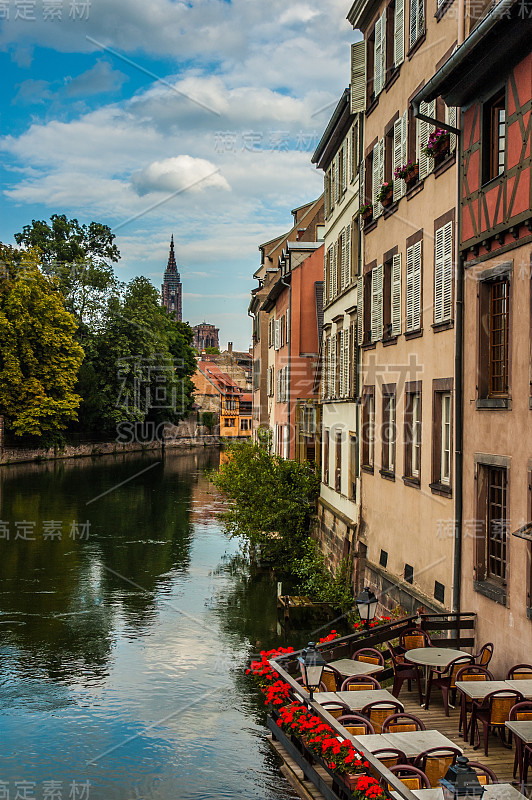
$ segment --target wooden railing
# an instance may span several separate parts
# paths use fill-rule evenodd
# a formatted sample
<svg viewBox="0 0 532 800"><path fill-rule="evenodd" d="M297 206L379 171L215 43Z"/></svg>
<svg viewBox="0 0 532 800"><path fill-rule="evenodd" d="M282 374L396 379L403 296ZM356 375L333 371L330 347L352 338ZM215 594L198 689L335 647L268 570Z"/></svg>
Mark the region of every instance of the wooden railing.
<svg viewBox="0 0 532 800"><path fill-rule="evenodd" d="M363 647L373 647L396 639L407 629L415 626L434 634L451 632L452 636L430 636L434 645L458 649L474 647L475 613L450 614L450 613L413 615L367 630L361 630L318 646L327 661L350 657L357 650ZM303 651L298 651L269 661L270 665L291 688L292 700L301 701L334 730L337 735L349 740L369 764L372 772L388 784L401 800L416 800L415 795L392 773L332 716L315 701L301 685L296 682L294 675L299 668L297 657ZM335 789L334 772L325 765L320 764L333 779L332 788L314 766L314 757L301 742L301 749L295 746L292 740L277 724L277 713L273 709L266 721L274 739L278 740L297 764L307 779L313 783L326 800L338 800L339 794ZM379 682L393 675L393 669L389 667L379 673Z"/></svg>

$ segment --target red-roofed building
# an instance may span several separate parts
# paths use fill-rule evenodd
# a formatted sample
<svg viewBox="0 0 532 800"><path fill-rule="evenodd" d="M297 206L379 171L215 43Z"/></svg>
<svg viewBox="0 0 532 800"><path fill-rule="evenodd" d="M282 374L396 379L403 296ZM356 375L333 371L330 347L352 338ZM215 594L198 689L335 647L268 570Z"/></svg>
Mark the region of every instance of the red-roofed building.
<svg viewBox="0 0 532 800"><path fill-rule="evenodd" d="M219 426L219 433L221 437L234 438L247 437L251 435L252 406L252 395L244 390L212 360L199 360L196 372L192 377L196 389L195 393L196 405L200 413L215 413Z"/></svg>

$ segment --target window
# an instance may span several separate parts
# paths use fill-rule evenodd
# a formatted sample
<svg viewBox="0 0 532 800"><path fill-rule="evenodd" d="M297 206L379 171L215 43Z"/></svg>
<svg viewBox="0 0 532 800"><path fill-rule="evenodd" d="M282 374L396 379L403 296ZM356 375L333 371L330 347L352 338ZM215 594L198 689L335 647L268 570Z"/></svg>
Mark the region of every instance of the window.
<svg viewBox="0 0 532 800"><path fill-rule="evenodd" d="M487 581L499 586L505 584L507 573L508 500L508 468L497 464L479 463L477 475L478 494L477 501L477 581ZM499 460L494 456L493 461Z"/></svg>
<svg viewBox="0 0 532 800"><path fill-rule="evenodd" d="M435 580L434 598L443 604L445 601L445 586L441 583Z"/></svg>
<svg viewBox="0 0 532 800"><path fill-rule="evenodd" d="M353 398L357 396L358 378L358 360L357 337L357 320L352 318L350 322L349 329L349 397Z"/></svg>
<svg viewBox="0 0 532 800"><path fill-rule="evenodd" d="M483 105L483 130L482 153L482 182L486 183L504 172L505 168L506 136L506 104L505 91L503 90Z"/></svg>
<svg viewBox="0 0 532 800"><path fill-rule="evenodd" d="M383 330L383 265L381 264L374 268L371 272L371 342L376 342L382 338Z"/></svg>
<svg viewBox="0 0 532 800"><path fill-rule="evenodd" d="M377 143L373 149L372 168L372 196L371 201L373 205L373 214L374 218L380 216L383 212L382 204L377 200L377 196L385 179L384 173L385 169L385 139L383 138Z"/></svg>
<svg viewBox="0 0 532 800"><path fill-rule="evenodd" d="M388 560L388 552L381 549L380 552L379 564L384 568L388 567L387 566Z"/></svg>
<svg viewBox="0 0 532 800"><path fill-rule="evenodd" d="M395 171L407 163L408 159L408 136L407 131L408 125L407 120L409 112L405 112L394 124L393 132L392 167L392 179L394 180L393 189L393 198L394 202L400 199L406 192L406 182L402 179L395 180L394 175Z"/></svg>
<svg viewBox="0 0 532 800"><path fill-rule="evenodd" d="M395 386L387 385L383 385L382 420L382 468L381 473L392 474L395 472L395 456L396 434L396 401Z"/></svg>
<svg viewBox="0 0 532 800"><path fill-rule="evenodd" d="M329 484L329 429L324 429L323 434L323 483L327 485Z"/></svg>
<svg viewBox="0 0 532 800"><path fill-rule="evenodd" d="M325 237L325 226L323 225L317 225L316 228L316 241L323 241Z"/></svg>
<svg viewBox="0 0 532 800"><path fill-rule="evenodd" d="M414 573L414 569L412 565L405 563L404 570L404 581L410 584L413 584Z"/></svg>
<svg viewBox="0 0 532 800"><path fill-rule="evenodd" d="M250 429L249 420L247 419L243 419L240 421L241 425L240 423L241 430L245 430L246 431Z"/></svg>
<svg viewBox="0 0 532 800"><path fill-rule="evenodd" d="M406 333L421 330L422 324L422 239L413 245L407 248L406 259Z"/></svg>
<svg viewBox="0 0 532 800"><path fill-rule="evenodd" d="M384 265L383 290L383 333L384 339L393 338L401 334L401 254L396 253L392 258L386 261Z"/></svg>
<svg viewBox="0 0 532 800"><path fill-rule="evenodd" d="M375 386L365 386L363 393L362 422L362 465L367 468L373 470L374 462L375 415Z"/></svg>
<svg viewBox="0 0 532 800"><path fill-rule="evenodd" d="M434 159L427 155L425 148L427 147L430 135L434 130L434 126L428 123L424 120L418 118L416 130L417 134L416 139L416 159L419 163L419 179L424 180L434 168ZM436 115L436 101L434 100L428 103L420 102L420 112L429 118L434 119Z"/></svg>
<svg viewBox="0 0 532 800"><path fill-rule="evenodd" d="M348 497L352 500L356 500L356 487L358 459L358 454L357 439L355 434L350 433L349 438L349 478Z"/></svg>
<svg viewBox="0 0 532 800"><path fill-rule="evenodd" d="M409 40L410 48L412 48L423 33L425 28L424 21L424 0L410 0L410 33Z"/></svg>
<svg viewBox="0 0 532 800"><path fill-rule="evenodd" d="M404 0L395 0L394 17L394 29L393 52L393 56L394 68L398 68L400 64L404 61Z"/></svg>
<svg viewBox="0 0 532 800"><path fill-rule="evenodd" d="M433 409L432 432L432 481L430 485L433 492L447 495L451 494L452 472L452 397L453 379L435 379L433 383Z"/></svg>
<svg viewBox="0 0 532 800"><path fill-rule="evenodd" d="M350 133L351 141L350 145L351 153L351 167L350 178L351 182L354 182L359 168L359 133L358 120L353 125Z"/></svg>
<svg viewBox="0 0 532 800"><path fill-rule="evenodd" d="M434 324L446 322L452 320L453 309L453 222L451 221L435 231L435 262L434 285Z"/></svg>
<svg viewBox="0 0 532 800"><path fill-rule="evenodd" d="M405 477L414 480L416 483L420 483L421 459L422 421L421 382L411 382L406 384L405 391L405 428L404 435L405 457Z"/></svg>
<svg viewBox="0 0 532 800"><path fill-rule="evenodd" d="M384 86L386 78L386 7L382 14L376 21L374 35L374 58L373 62L374 66L373 72L374 86L374 94L377 98Z"/></svg>
<svg viewBox="0 0 532 800"><path fill-rule="evenodd" d="M235 419L233 418L226 418L225 421L225 427L234 427L235 425Z"/></svg>
<svg viewBox="0 0 532 800"><path fill-rule="evenodd" d="M479 315L480 319L479 342L480 347L479 358L479 373L478 377L479 397L489 399L507 398L509 394L509 338L510 316L510 281L508 275L504 275L493 280L481 280L479 288Z"/></svg>
<svg viewBox="0 0 532 800"><path fill-rule="evenodd" d="M342 459L342 435L340 431L336 431L335 466L335 490L340 493L341 489Z"/></svg>
<svg viewBox="0 0 532 800"><path fill-rule="evenodd" d="M366 156L364 164L364 204L371 204L373 196L373 162L374 150L371 150L369 154Z"/></svg>

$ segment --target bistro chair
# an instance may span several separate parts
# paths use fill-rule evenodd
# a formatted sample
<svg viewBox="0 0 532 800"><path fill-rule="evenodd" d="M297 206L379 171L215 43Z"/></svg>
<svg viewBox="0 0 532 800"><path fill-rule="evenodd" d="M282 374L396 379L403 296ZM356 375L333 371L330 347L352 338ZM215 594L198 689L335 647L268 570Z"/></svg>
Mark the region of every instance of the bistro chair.
<svg viewBox="0 0 532 800"><path fill-rule="evenodd" d="M400 651L388 642L388 648L390 653L394 675L392 694L398 699L403 683L407 681L408 691L411 691L411 685L413 681L417 683L419 702L421 706L423 702L422 691L422 674L419 666L411 663L406 663Z"/></svg>
<svg viewBox="0 0 532 800"><path fill-rule="evenodd" d="M358 714L346 714L337 718L337 720L348 732L354 736L372 734L376 733L375 732L372 725L368 719Z"/></svg>
<svg viewBox="0 0 532 800"><path fill-rule="evenodd" d="M532 701L528 701L524 701L516 704L510 709L509 718L510 721L519 721L532 720ZM515 736L515 754L513 772L513 777L516 777L518 767L520 780L522 779L523 765L523 741L517 736Z"/></svg>
<svg viewBox="0 0 532 800"><path fill-rule="evenodd" d="M433 787L438 786L441 780L445 775L449 767L455 763L457 757L462 753L458 748L446 747L433 747L419 754L414 760L413 765L424 772L429 779Z"/></svg>
<svg viewBox="0 0 532 800"><path fill-rule="evenodd" d="M330 715L337 719L341 716L351 714L351 709L345 704L339 701L326 701L320 704L322 709L326 710Z"/></svg>
<svg viewBox="0 0 532 800"><path fill-rule="evenodd" d="M489 642L483 645L479 651L479 652L473 655L474 660L476 664L483 667L487 667L491 660L493 655L494 647L493 643Z"/></svg>
<svg viewBox="0 0 532 800"><path fill-rule="evenodd" d="M470 664L459 669L456 675L455 681L488 681L494 680L493 675L484 667L479 666L475 664ZM467 741L467 732L468 728L467 719L467 713L471 708L471 700L463 693L461 693L461 700L459 726L459 732L463 729L463 738Z"/></svg>
<svg viewBox="0 0 532 800"><path fill-rule="evenodd" d="M478 762L472 761L471 760L468 762L468 766L474 769L481 785L496 784L500 783L498 779L494 772L488 767Z"/></svg>
<svg viewBox="0 0 532 800"><path fill-rule="evenodd" d="M323 681L320 681L320 684L318 689L313 692L314 694L318 693L322 691L328 691L327 687ZM302 686L308 693L309 691L308 687L304 684L302 676L295 678L296 682Z"/></svg>
<svg viewBox="0 0 532 800"><path fill-rule="evenodd" d="M523 748L522 763L522 774L520 784L520 789L524 792L526 787L528 783L528 771L530 766L532 762L532 748L530 744L525 744Z"/></svg>
<svg viewBox="0 0 532 800"><path fill-rule="evenodd" d="M382 724L382 733L396 733L414 731L426 730L424 723L417 717L411 714L403 712L399 712L391 715L384 720Z"/></svg>
<svg viewBox="0 0 532 800"><path fill-rule="evenodd" d="M432 667L429 672L425 702L425 709L428 710L433 686L441 689L446 716L449 717L449 695L453 694L453 701L456 702L456 675L463 667L473 662L473 656L465 654L454 659L444 668Z"/></svg>
<svg viewBox="0 0 532 800"><path fill-rule="evenodd" d="M527 680L532 679L532 665L524 664L520 664L512 667L509 670L506 677L507 680Z"/></svg>
<svg viewBox="0 0 532 800"><path fill-rule="evenodd" d="M361 714L369 719L376 733L381 733L382 723L392 714L403 712L403 707L399 702L386 701L375 701L366 705L361 711Z"/></svg>
<svg viewBox="0 0 532 800"><path fill-rule="evenodd" d="M341 685L342 685L343 677L340 672L333 667L328 665L323 668L322 677L322 681L325 685L327 687L327 691L332 692L337 692Z"/></svg>
<svg viewBox="0 0 532 800"><path fill-rule="evenodd" d="M368 675L359 675L357 676L350 676L344 680L341 686L341 691L354 691L380 689L381 688L380 683L374 678Z"/></svg>
<svg viewBox="0 0 532 800"><path fill-rule="evenodd" d="M404 752L398 749L390 747L377 749L372 753L382 764L388 768L398 765L408 765L408 760Z"/></svg>
<svg viewBox="0 0 532 800"><path fill-rule="evenodd" d="M385 667L385 662L383 654L375 648L362 648L355 652L351 657L352 660Z"/></svg>
<svg viewBox="0 0 532 800"><path fill-rule="evenodd" d="M403 632L399 637L399 644L401 649L406 652L408 650L433 646L429 634L425 631L416 627L412 627Z"/></svg>
<svg viewBox="0 0 532 800"><path fill-rule="evenodd" d="M489 731L492 729L498 732L502 743L509 748L504 739L505 731L505 723L509 718L511 708L518 702L522 702L524 698L520 692L509 690L498 690L491 692L481 701L473 701L470 727L471 733L470 742L472 746L476 734L478 741L473 749L477 749L480 745L480 722L483 726L484 755L488 756Z"/></svg>
<svg viewBox="0 0 532 800"><path fill-rule="evenodd" d="M407 765L398 765L390 767L390 771L398 777L406 787L413 790L428 789L432 788L430 781L426 774L421 770L413 766ZM388 785L389 792L393 791L393 787Z"/></svg>

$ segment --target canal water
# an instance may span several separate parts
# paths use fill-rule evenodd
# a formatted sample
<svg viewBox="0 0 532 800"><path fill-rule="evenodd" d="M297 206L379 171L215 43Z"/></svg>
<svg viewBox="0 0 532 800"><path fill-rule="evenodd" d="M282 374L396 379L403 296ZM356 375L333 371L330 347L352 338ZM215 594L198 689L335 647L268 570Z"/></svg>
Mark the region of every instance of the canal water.
<svg viewBox="0 0 532 800"><path fill-rule="evenodd" d="M275 587L268 577L250 579L238 555L238 542L225 536L216 515L223 503L205 477L205 469L218 466L219 452L205 450L184 454L168 452L164 457L133 455L0 467L0 798L14 800L193 800L235 798L270 800L295 797L279 773L279 765L264 737L262 701L242 673L252 652L280 641L276 629Z"/></svg>

